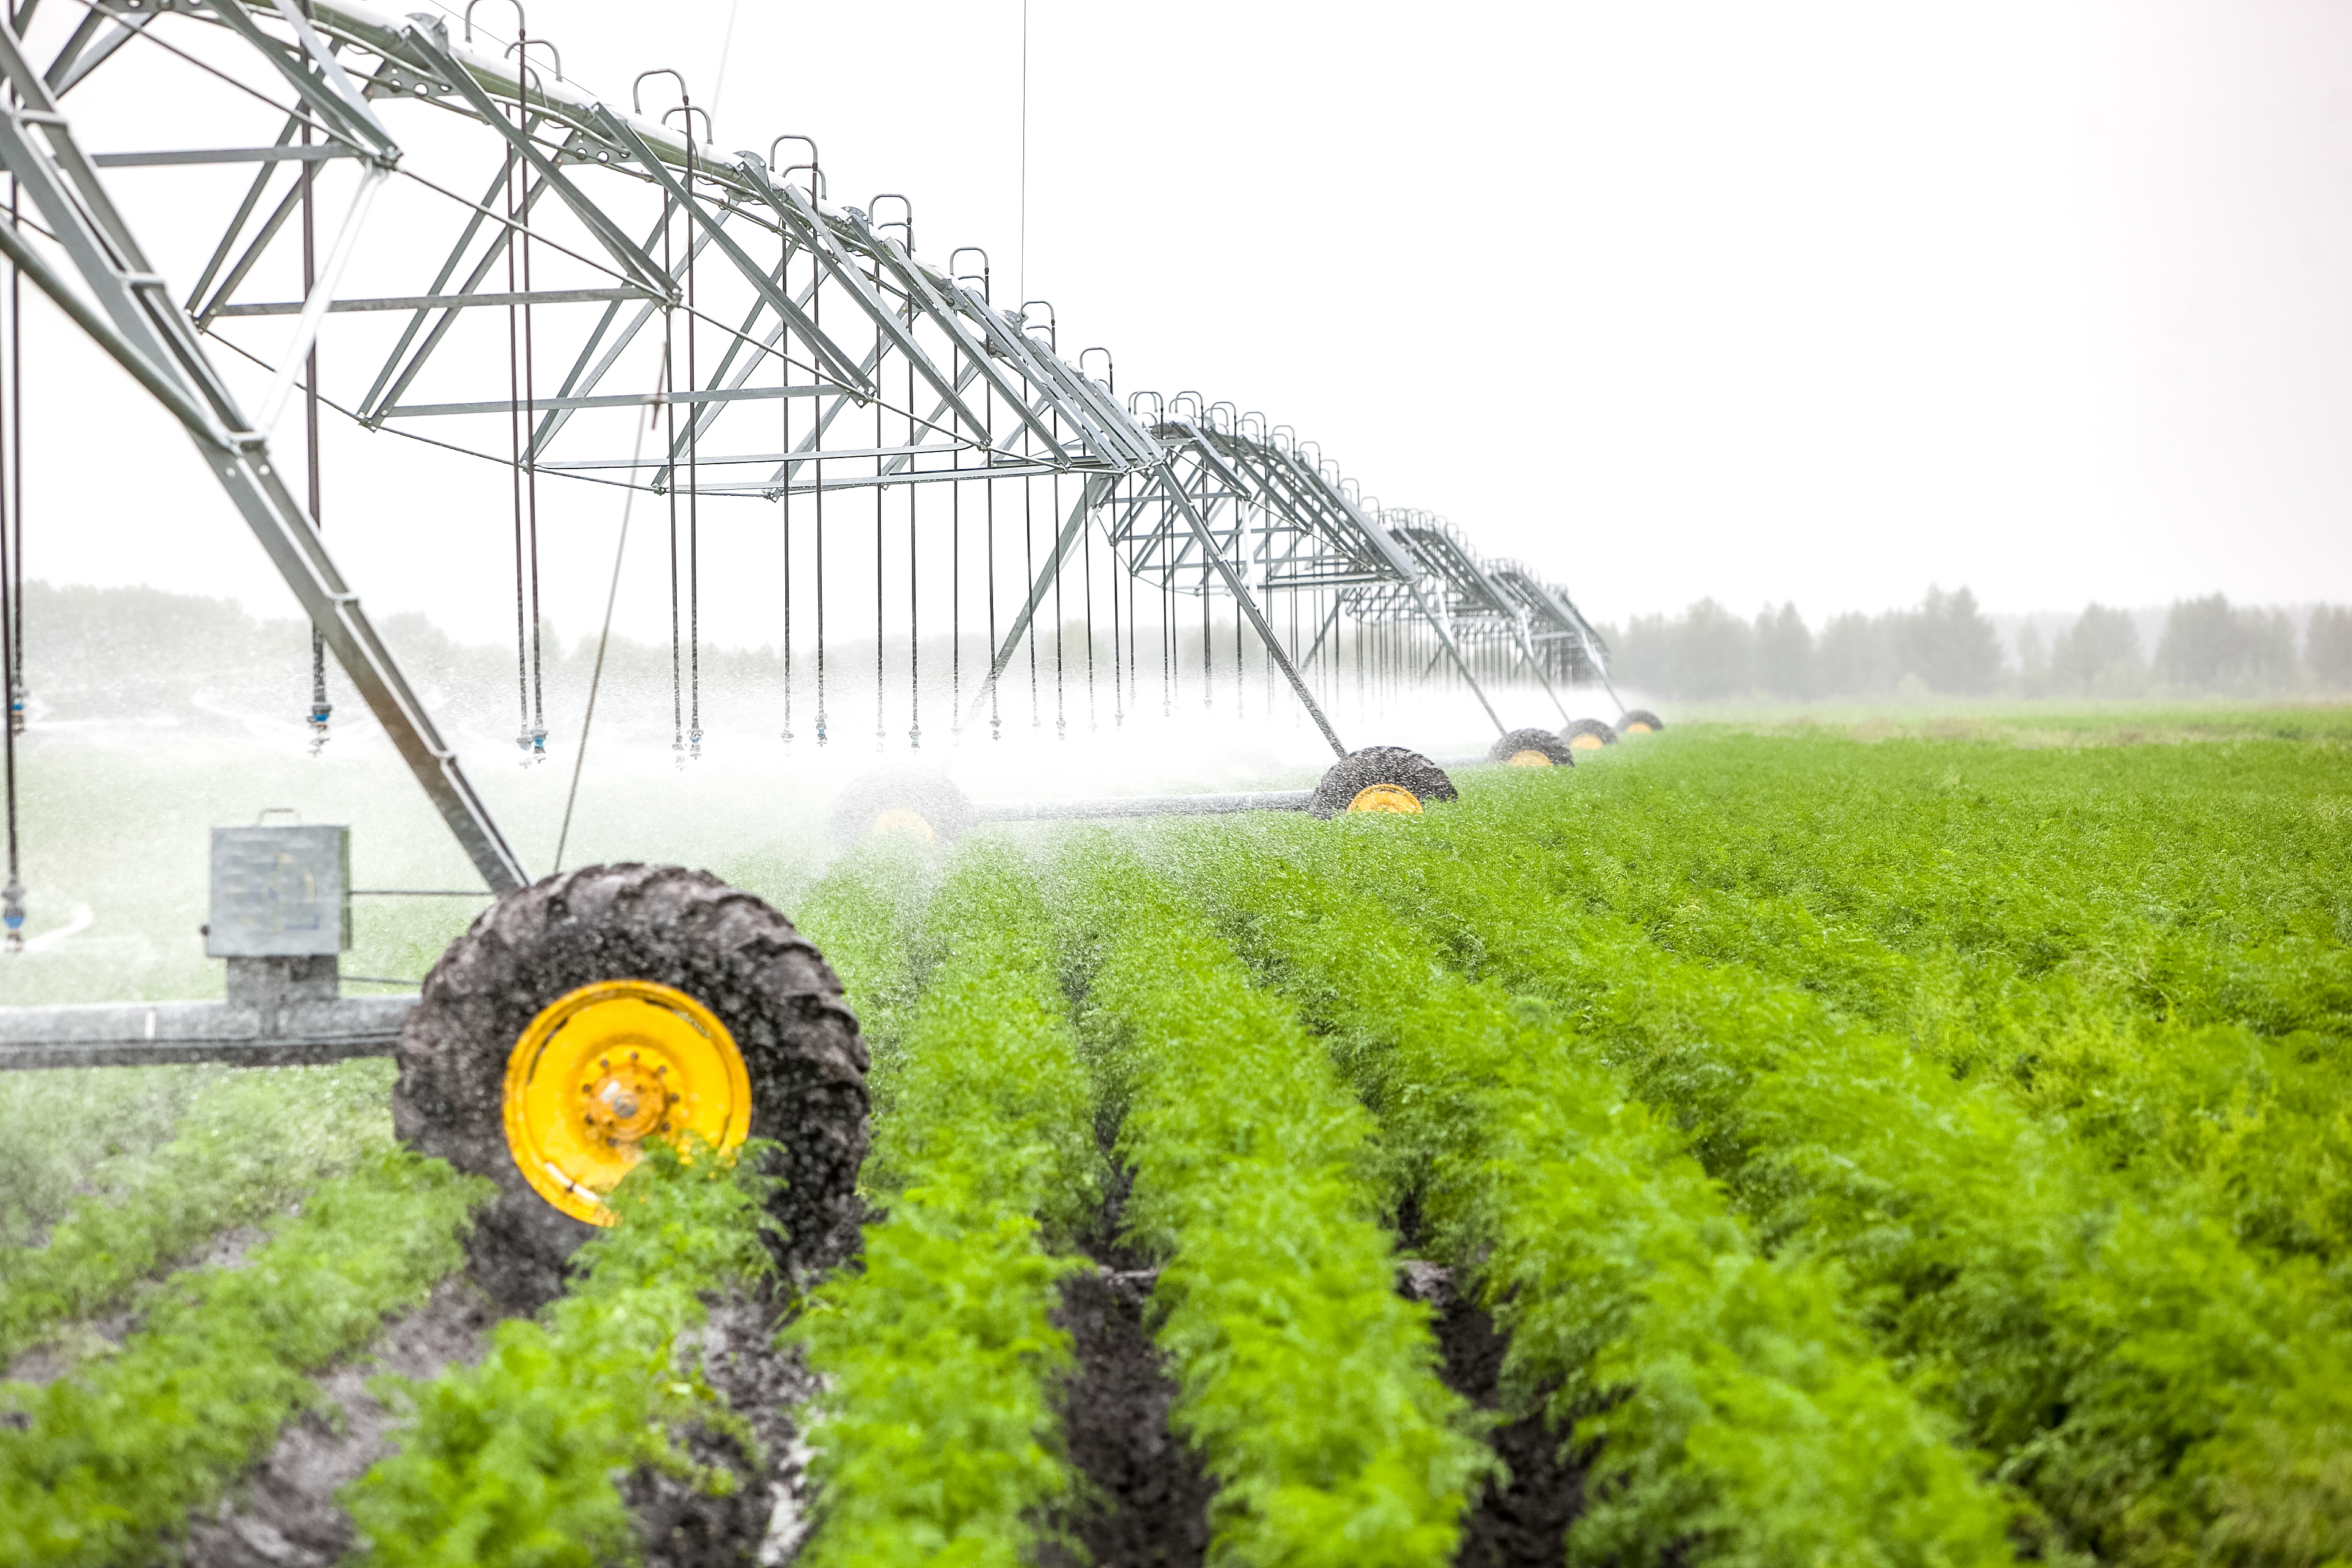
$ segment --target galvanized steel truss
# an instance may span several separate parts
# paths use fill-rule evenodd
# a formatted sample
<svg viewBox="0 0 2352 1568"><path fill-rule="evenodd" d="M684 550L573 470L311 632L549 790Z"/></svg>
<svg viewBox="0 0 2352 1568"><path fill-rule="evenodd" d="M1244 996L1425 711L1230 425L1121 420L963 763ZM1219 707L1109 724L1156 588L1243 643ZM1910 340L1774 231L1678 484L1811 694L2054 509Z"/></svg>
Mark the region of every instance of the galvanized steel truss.
<svg viewBox="0 0 2352 1568"><path fill-rule="evenodd" d="M1483 704L1474 650L1500 640L1540 683L1605 677L1607 651L1563 592L1512 563L1490 566L1437 519L1381 509L1286 428L1190 394L1128 402L1059 354L1051 321L992 303L987 273L939 268L915 256L912 212L830 205L817 158L718 150L696 105L645 103L641 77L625 112L563 79L559 53L538 38L499 44L428 16L392 16L344 0L24 0L0 27L9 104L0 121L0 160L31 200L26 225L0 232L10 258L182 422L493 889L527 879L272 463L268 430L297 389L364 426L412 434L541 474L640 486L685 507L689 532L704 497L784 502L938 485L1044 485L1059 526L993 656L975 714L1091 530L1129 575L1170 593L1229 597L1334 750L1345 752L1308 676L1341 617L1423 626ZM184 288L152 267L99 171L250 165ZM88 154L60 102L111 62L142 52L175 68L168 143ZM271 372L257 418L244 415L213 356L225 352ZM322 266L304 248L305 292L282 287L315 210L341 212ZM1313 604L1313 637L1283 635L1268 607L1287 596ZM364 227L388 189L404 207L397 235ZM323 386L299 385L322 333L334 340ZM648 416L661 432L648 450L630 438ZM37 67L27 36L53 44Z"/></svg>

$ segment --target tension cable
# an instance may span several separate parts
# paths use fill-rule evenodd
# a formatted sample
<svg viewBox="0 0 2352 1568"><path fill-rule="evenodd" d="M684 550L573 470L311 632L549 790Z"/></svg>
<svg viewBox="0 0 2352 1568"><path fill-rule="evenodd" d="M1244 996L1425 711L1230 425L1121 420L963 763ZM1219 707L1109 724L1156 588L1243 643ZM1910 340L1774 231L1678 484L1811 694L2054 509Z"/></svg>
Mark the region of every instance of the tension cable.
<svg viewBox="0 0 2352 1568"><path fill-rule="evenodd" d="M625 488L623 512L606 609L601 629L575 763L551 874L561 869L587 748L621 579L636 486L633 483ZM645 438L656 417L656 405L666 404L668 383L666 367L658 390L649 401L645 422L633 422L636 429L630 472L634 476Z"/></svg>
<svg viewBox="0 0 2352 1568"><path fill-rule="evenodd" d="M24 728L22 663L22 592L21 299L18 268L9 263L6 321L11 352L7 439L0 453L7 515L0 518L0 685L8 693L9 710L6 724L0 727L0 751L4 751L7 879L0 893L0 926L5 926L5 947L11 953L24 949L25 890L21 883L16 740ZM12 226L16 219L17 183L11 175L9 216Z"/></svg>

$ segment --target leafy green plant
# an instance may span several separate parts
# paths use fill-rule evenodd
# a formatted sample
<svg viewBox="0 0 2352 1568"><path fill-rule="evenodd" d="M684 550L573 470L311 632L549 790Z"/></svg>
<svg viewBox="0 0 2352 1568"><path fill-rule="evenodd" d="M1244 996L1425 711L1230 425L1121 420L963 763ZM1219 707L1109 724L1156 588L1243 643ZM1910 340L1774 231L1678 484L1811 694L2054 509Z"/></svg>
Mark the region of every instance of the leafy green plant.
<svg viewBox="0 0 2352 1568"><path fill-rule="evenodd" d="M1577 1562L1996 1563L2009 1561L2006 1506L1976 1480L1944 1417L1922 1408L1896 1382L1842 1307L1840 1274L1804 1258L1764 1259L1675 1134L1629 1097L1624 1082L1549 1013L1444 970L1436 950L1348 883L1380 874L1381 834L1276 821L1249 835L1184 834L1167 858L1242 950L1328 1038L1376 1112L1401 1181L1413 1185L1433 1246L1509 1336L1503 1382L1516 1415L1542 1404L1556 1430L1598 1447L1570 1546Z"/></svg>
<svg viewBox="0 0 2352 1568"><path fill-rule="evenodd" d="M1261 990L1196 907L1111 840L1086 837L1059 862L1081 1026L1110 1104L1123 1112L1116 1150L1135 1177L1126 1213L1130 1238L1163 1263L1155 1294L1159 1343L1179 1383L1171 1419L1219 1484L1211 1506L1213 1562L1253 1564L1419 1564L1452 1560L1465 1494L1493 1468L1464 1403L1437 1379L1427 1310L1398 1294L1392 1239L1384 1226L1371 1121L1293 1016Z"/></svg>
<svg viewBox="0 0 2352 1568"><path fill-rule="evenodd" d="M147 1302L143 1323L121 1348L39 1389L0 1383L0 1563L83 1567L153 1563L193 1509L209 1502L274 1439L285 1420L317 1399L310 1375L373 1340L387 1312L414 1305L462 1262L461 1236L488 1184L405 1152L386 1152L310 1193L298 1216L271 1221L272 1236L238 1267L178 1273Z"/></svg>
<svg viewBox="0 0 2352 1568"><path fill-rule="evenodd" d="M929 843L908 833L883 833L858 840L816 883L792 918L816 943L843 983L845 998L856 1014L874 1064L870 1082L877 1119L888 1115L901 1040L914 1004L919 980L914 945L924 910L938 879L938 857Z"/></svg>
<svg viewBox="0 0 2352 1568"><path fill-rule="evenodd" d="M863 1258L824 1282L792 1331L826 1385L811 1408L821 1522L802 1560L810 1564L1023 1563L1075 1489L1056 1411L1058 1384L1071 1363L1069 1337L1049 1321L1062 1278L1085 1262L1055 1252L1097 1210L1105 1189L1087 1080L1059 989L1051 926L1034 882L1008 849L983 842L964 848L929 909L923 942L929 974L905 1037L891 1115L881 1123L864 1181L887 1218L866 1227Z"/></svg>
<svg viewBox="0 0 2352 1568"><path fill-rule="evenodd" d="M1598 770L1576 788L1515 795L1517 811L1551 844L1540 870L1553 898L1634 920L1655 943L1695 957L1734 963L1819 993L1841 1013L1904 1037L1960 1075L1998 1077L2026 1107L2154 1189L2193 1185L2200 1203L2252 1244L2334 1265L2352 1257L2352 839L2340 826L2352 807L2352 762L2337 748L2280 744L2023 752L1973 745L1845 742L1817 738L1685 747L1664 765Z"/></svg>
<svg viewBox="0 0 2352 1568"><path fill-rule="evenodd" d="M173 1129L198 1089L234 1068L184 1065L158 1067L14 1071L0 1079L0 1117L13 1131L0 1143L0 1247L35 1245L69 1211L76 1194L119 1192L141 1169L146 1158L172 1138Z"/></svg>
<svg viewBox="0 0 2352 1568"><path fill-rule="evenodd" d="M2192 1201L2145 1190L2023 1110L2000 1084L1961 1079L1902 1040L1843 1019L1817 995L1735 963L1694 962L1661 949L1629 921L1566 906L1544 873L1557 828L1513 820L1514 787L1389 835L1373 891L1439 939L1467 972L1548 997L1630 1070L1636 1092L1678 1115L1698 1152L1772 1246L1841 1262L1883 1347L2040 1506L2052 1545L2143 1563L2231 1559L2314 1563L2352 1548L2352 1499L2328 1458L2352 1426L2352 1342L2341 1298L2308 1259L2266 1264Z"/></svg>
<svg viewBox="0 0 2352 1568"><path fill-rule="evenodd" d="M194 1250L223 1228L261 1220L320 1183L391 1148L388 1061L366 1060L328 1068L248 1071L208 1077L195 1086L178 1118L170 1142L124 1160L105 1190L76 1198L41 1247L0 1248L0 1363L39 1339L61 1321L93 1313L126 1294L137 1282Z"/></svg>
<svg viewBox="0 0 2352 1568"><path fill-rule="evenodd" d="M499 1325L483 1362L429 1381L378 1379L379 1393L409 1407L394 1438L398 1447L341 1494L366 1543L362 1561L383 1568L593 1565L637 1555L637 1540L615 1479L636 1466L653 1466L712 1489L735 1484L723 1467L700 1472L674 1440L674 1432L696 1422L730 1431L749 1450L753 1440L693 1363L681 1363L677 1338L706 1320L701 1296L733 1280L754 1280L773 1267L761 1237L768 1178L759 1174L756 1141L721 1156L703 1148L688 1156L656 1142L609 1197L620 1222L581 1247L582 1278L540 1321L515 1319Z"/></svg>

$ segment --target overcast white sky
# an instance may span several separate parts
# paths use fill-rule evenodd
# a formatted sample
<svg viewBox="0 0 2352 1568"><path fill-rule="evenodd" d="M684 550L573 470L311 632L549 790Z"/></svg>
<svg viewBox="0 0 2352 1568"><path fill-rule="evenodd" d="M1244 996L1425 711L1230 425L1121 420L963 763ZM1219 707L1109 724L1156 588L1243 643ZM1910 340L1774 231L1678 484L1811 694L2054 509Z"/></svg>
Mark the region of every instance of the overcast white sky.
<svg viewBox="0 0 2352 1568"><path fill-rule="evenodd" d="M1810 616L1914 601L1929 582L1969 585L1997 611L2152 602L2218 589L2253 602L2352 596L2352 6L2299 3L1403 5L1201 0L1180 7L1032 0L1030 172L1025 268L1019 226L1020 0L906 0L887 6L743 3L720 89L728 0L531 0L531 31L560 42L568 75L622 101L637 70L675 65L717 110L719 143L761 150L782 131L818 138L836 204L906 192L923 255L984 245L1004 300L1020 279L1058 309L1064 350L1109 344L1121 388L1197 389L1296 426L1383 500L1445 513L1491 553L1521 555L1568 582L1590 613L1610 621L1713 595L1744 612L1790 598ZM274 615L291 605L168 426L118 408L114 437L179 443L173 455L104 463L63 405L37 423L34 575L231 593ZM423 607L484 641L499 635L497 592L452 596L453 560L430 542L345 533L348 564L377 611ZM497 469L415 467L412 449L355 437L334 447L333 483L431 511L503 513ZM551 610L569 632L586 629L593 574L584 573Z"/></svg>

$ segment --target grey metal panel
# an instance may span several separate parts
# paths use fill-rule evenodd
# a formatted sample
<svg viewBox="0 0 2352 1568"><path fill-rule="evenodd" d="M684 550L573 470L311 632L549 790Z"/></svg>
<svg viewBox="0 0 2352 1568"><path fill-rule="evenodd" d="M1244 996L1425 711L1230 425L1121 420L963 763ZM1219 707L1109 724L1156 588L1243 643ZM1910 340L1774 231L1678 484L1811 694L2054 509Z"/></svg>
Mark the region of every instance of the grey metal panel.
<svg viewBox="0 0 2352 1568"><path fill-rule="evenodd" d="M332 955L350 948L349 828L324 825L269 825L216 827L212 832L211 858L212 879L206 951L211 957L243 957Z"/></svg>

